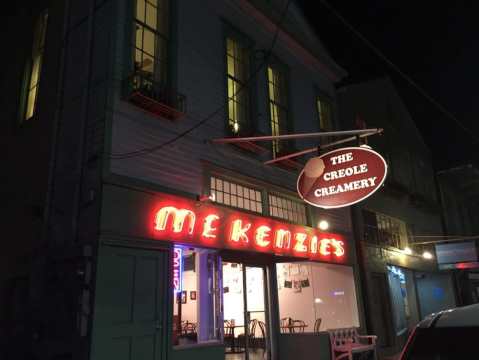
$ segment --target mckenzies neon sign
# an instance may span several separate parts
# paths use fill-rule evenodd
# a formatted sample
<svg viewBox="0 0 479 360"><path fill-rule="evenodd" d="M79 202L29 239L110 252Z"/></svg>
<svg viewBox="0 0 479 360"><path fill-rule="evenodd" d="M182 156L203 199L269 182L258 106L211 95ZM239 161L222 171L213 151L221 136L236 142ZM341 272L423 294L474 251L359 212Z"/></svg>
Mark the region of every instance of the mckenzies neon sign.
<svg viewBox="0 0 479 360"><path fill-rule="evenodd" d="M247 214L191 201L182 200L178 202L166 202L157 207L153 214L153 236L158 239L186 244L199 245L216 248L223 248L272 253L283 255L338 262L342 262L345 257L345 242L339 234L324 233L312 228L291 224L284 223L271 219Z"/></svg>

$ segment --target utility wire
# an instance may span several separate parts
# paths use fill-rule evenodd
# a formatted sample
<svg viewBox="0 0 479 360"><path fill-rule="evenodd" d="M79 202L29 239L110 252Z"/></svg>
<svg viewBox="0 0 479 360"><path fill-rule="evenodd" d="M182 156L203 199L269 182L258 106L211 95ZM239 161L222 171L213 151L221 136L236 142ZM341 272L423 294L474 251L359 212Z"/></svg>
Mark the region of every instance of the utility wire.
<svg viewBox="0 0 479 360"><path fill-rule="evenodd" d="M479 138L468 128L458 120L456 116L449 111L447 109L431 96L407 74L405 73L396 65L390 60L374 45L357 30L334 8L325 0L321 0L319 1L340 20L345 26L365 43L378 57L384 61L394 70L400 75L423 96L440 110L444 114L458 125L469 135L475 140L474 143L479 142Z"/></svg>
<svg viewBox="0 0 479 360"><path fill-rule="evenodd" d="M224 103L203 119L191 127L167 141L153 147L145 148L130 152L115 154L110 154L110 159L116 160L121 159L125 159L145 155L159 150L179 140L201 126L219 114L225 107L227 102ZM279 21L276 26L276 30L269 48L264 57L262 62L253 73L231 98L234 98L244 89L248 87L250 82L254 79L268 61L271 55L278 38L281 24L282 24L290 4L292 0L288 0L281 14Z"/></svg>

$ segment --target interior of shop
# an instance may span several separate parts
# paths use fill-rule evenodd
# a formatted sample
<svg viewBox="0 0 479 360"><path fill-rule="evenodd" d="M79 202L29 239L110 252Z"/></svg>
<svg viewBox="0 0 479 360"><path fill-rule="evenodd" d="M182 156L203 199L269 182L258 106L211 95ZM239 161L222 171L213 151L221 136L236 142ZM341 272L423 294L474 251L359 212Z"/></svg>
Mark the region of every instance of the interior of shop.
<svg viewBox="0 0 479 360"><path fill-rule="evenodd" d="M347 266L308 262L295 262L293 263L280 263L276 265L279 308L281 323L281 333L290 333L318 332L336 328L359 327L359 320L354 278L352 268Z"/></svg>

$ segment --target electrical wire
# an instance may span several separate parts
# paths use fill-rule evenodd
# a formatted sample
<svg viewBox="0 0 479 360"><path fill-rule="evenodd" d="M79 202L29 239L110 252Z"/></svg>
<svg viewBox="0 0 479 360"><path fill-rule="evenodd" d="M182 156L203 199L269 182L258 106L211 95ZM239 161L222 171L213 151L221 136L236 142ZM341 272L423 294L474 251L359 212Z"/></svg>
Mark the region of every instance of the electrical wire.
<svg viewBox="0 0 479 360"><path fill-rule="evenodd" d="M321 0L319 1L340 20L345 26L365 43L378 57L384 61L401 76L423 96L440 110L444 114L462 128L470 137L474 139L474 144L479 142L479 138L467 127L458 120L456 116L449 111L447 109L431 96L407 74L403 72L400 68L385 56L381 51L356 29L326 0Z"/></svg>
<svg viewBox="0 0 479 360"><path fill-rule="evenodd" d="M110 154L109 158L113 160L126 159L146 155L159 150L179 140L201 126L219 114L225 107L227 102L226 102L212 112L203 119L197 122L196 124L167 141L153 147L145 148L130 152L115 154ZM277 41L280 31L280 27L283 22L290 4L292 0L288 0L281 14L279 21L276 26L276 30L269 48L264 57L262 62L237 91L233 96L234 99L243 89L248 87L250 82L254 79L267 63L271 55Z"/></svg>

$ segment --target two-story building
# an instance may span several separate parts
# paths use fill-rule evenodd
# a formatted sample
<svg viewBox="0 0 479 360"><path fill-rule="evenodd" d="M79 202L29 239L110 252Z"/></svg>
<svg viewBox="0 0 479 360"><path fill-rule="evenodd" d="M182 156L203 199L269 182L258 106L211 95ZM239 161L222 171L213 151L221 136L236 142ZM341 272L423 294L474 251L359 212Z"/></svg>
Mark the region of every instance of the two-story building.
<svg viewBox="0 0 479 360"><path fill-rule="evenodd" d="M368 144L384 156L388 164L388 176L382 189L353 208L353 220L358 239L358 255L362 273L364 302L367 319L368 330L379 337L379 351L384 354L398 353L402 348L410 330L426 315L447 308L454 307L456 303L455 287L452 274L438 272L434 245L425 240L436 239L444 234L440 207L430 152L425 144L408 111L391 81L386 78L344 86L338 90L342 127L379 127L384 129L384 135L370 139Z"/></svg>
<svg viewBox="0 0 479 360"><path fill-rule="evenodd" d="M27 280L31 282L30 316L25 323L25 351L38 358L112 359L254 358L283 359L291 357L329 359L329 338L323 330L364 325L358 267L349 209L321 210L306 205L296 195L296 178L302 161L284 161L269 167L263 162L299 148L317 146L321 141L271 142L234 145L214 144L212 139L265 134L273 135L338 129L335 83L346 74L330 57L293 1L90 0L41 1L21 18L27 25L21 45L13 48L18 64L10 75L16 91L10 102L12 120L11 142L22 142L43 173L40 234L28 234L35 254L24 267L33 269ZM42 127L47 135L34 138L42 143L42 150L28 144L27 131ZM32 176L10 184L19 193L36 181Z"/></svg>

